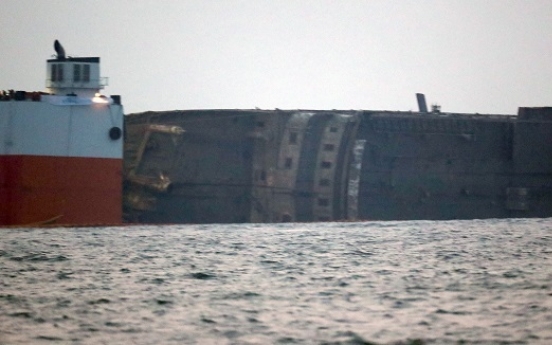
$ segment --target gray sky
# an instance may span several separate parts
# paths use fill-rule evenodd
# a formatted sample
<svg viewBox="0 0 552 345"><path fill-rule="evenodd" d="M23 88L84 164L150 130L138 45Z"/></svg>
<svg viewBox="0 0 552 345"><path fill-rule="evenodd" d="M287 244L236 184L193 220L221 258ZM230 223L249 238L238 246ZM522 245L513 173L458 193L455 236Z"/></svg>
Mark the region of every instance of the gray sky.
<svg viewBox="0 0 552 345"><path fill-rule="evenodd" d="M552 0L303 0L147 1L143 0L89 1L61 0L56 1L2 0L0 8L0 89L43 90L46 78L45 61L54 54L53 41L59 38L69 56L101 56L102 76L109 77L109 85L103 93L122 95L126 113L154 110L235 108L417 110L415 92L425 93L429 104L438 103L447 112L516 114L518 106L552 106Z"/></svg>

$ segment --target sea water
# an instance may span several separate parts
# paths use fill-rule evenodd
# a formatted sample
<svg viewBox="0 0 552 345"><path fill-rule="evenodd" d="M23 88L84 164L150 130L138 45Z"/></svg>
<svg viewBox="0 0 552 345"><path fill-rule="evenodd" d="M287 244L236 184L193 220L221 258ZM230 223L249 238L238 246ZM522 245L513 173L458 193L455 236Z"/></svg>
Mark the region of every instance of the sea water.
<svg viewBox="0 0 552 345"><path fill-rule="evenodd" d="M0 344L448 344L552 344L552 219L507 219L503 220L378 222L341 223L139 226L95 228L0 229Z"/></svg>

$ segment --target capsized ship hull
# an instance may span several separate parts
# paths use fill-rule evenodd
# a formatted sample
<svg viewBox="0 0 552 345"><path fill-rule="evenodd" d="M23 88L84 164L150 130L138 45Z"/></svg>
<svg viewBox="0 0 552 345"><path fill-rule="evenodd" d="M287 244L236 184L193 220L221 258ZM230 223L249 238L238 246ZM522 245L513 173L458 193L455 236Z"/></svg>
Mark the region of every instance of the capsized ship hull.
<svg viewBox="0 0 552 345"><path fill-rule="evenodd" d="M139 113L127 116L127 137L125 141L125 174L124 207L128 222L203 223L369 220L429 220L552 216L552 108L520 108L518 115L488 115L427 112L283 110L195 110Z"/></svg>

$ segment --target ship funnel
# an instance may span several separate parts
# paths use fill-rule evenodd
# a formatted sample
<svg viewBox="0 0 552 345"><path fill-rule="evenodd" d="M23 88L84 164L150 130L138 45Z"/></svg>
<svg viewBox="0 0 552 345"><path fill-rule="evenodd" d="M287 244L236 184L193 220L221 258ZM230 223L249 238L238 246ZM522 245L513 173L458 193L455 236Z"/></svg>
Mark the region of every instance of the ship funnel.
<svg viewBox="0 0 552 345"><path fill-rule="evenodd" d="M426 113L428 112L427 106L425 98L425 95L421 93L416 93L417 100L419 109L419 112Z"/></svg>
<svg viewBox="0 0 552 345"><path fill-rule="evenodd" d="M65 51L63 47L60 42L56 39L54 43L54 48L56 52L58 60L64 60L66 56L65 55Z"/></svg>

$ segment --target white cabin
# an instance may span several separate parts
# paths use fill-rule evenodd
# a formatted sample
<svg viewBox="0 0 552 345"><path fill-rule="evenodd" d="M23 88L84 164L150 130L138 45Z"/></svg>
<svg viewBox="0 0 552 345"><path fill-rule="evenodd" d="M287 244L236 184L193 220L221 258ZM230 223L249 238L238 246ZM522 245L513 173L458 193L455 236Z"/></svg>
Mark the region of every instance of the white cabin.
<svg viewBox="0 0 552 345"><path fill-rule="evenodd" d="M48 92L55 95L74 95L84 98L91 98L107 85L107 78L100 78L100 57L68 57L58 55L57 59L51 59L47 60L47 72L46 87Z"/></svg>

